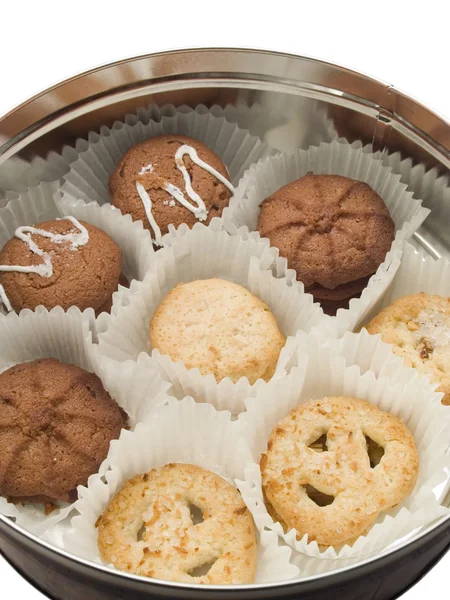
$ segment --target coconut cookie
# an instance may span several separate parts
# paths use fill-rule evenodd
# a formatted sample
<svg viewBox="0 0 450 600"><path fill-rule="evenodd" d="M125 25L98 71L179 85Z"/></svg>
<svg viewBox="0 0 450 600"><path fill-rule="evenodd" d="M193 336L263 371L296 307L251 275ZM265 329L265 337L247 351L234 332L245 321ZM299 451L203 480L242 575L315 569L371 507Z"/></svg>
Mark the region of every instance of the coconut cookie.
<svg viewBox="0 0 450 600"><path fill-rule="evenodd" d="M133 220L142 220L146 228L150 230L155 245L161 245L161 236L167 233L169 225L177 227L183 223L191 227L198 221L208 224L212 218L221 216L223 210L229 203L234 191L225 165L215 153L201 142L181 135L163 135L145 141L133 147L124 155L112 175L109 183L112 204L132 216Z"/></svg>
<svg viewBox="0 0 450 600"><path fill-rule="evenodd" d="M245 288L235 283L220 279L207 279L177 285L167 296L156 310L150 324L150 339L152 347L169 356L175 361L183 361L188 369L198 368L203 375L212 373L218 382L227 376L235 383L242 377L247 377L251 385L261 378L268 381L274 374L281 349L285 343L285 337L279 329L275 318L265 303Z"/></svg>
<svg viewBox="0 0 450 600"><path fill-rule="evenodd" d="M117 288L122 270L122 253L120 247L101 229L72 217L43 222L33 227L24 226L17 229L13 238L6 243L0 253L0 299L9 311L19 311L26 308L33 310L40 304L49 310L56 306L60 306L66 310L72 306L76 306L82 310L91 307L98 313L111 305L111 297Z"/></svg>
<svg viewBox="0 0 450 600"><path fill-rule="evenodd" d="M98 532L98 546L103 560L121 570L140 575L176 582L208 584L246 584L254 582L256 570L257 554L256 532L253 519L237 490L220 477L197 466L186 464L170 464L130 479L113 498L97 522Z"/></svg>
<svg viewBox="0 0 450 600"><path fill-rule="evenodd" d="M402 357L407 365L415 368L428 377L431 381L439 383L438 391L444 392L443 404L450 405L450 299L424 293L406 296L395 301L371 321L366 327L370 334L381 334L383 341L393 345L393 352Z"/></svg>
<svg viewBox="0 0 450 600"><path fill-rule="evenodd" d="M343 397L328 397L307 402L294 410L274 428L268 442L267 452L262 455L260 463L263 488L270 514L287 531L295 529L299 540L307 533L309 542L315 541L321 546L341 547L352 543L372 526L379 514L403 501L414 490L419 468L419 460L413 437L407 427L397 418L360 399Z"/></svg>

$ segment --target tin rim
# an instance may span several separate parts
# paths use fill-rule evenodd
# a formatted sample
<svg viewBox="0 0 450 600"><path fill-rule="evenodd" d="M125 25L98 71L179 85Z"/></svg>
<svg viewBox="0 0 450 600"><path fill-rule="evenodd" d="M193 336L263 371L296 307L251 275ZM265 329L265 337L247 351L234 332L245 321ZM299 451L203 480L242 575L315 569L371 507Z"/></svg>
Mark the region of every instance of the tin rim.
<svg viewBox="0 0 450 600"><path fill-rule="evenodd" d="M52 554L72 563L76 563L93 571L99 571L114 578L142 583L150 583L164 588L171 587L180 590L223 591L227 589L231 591L244 591L279 588L328 579L351 572L355 572L360 569L388 558L393 559L393 555L401 552L409 546L418 545L425 536L432 534L447 523L450 524L450 515L439 520L421 534L381 553L367 558L358 562L357 564L334 570L323 574L319 574L299 579L292 579L268 583L256 584L234 585L230 588L219 585L213 585L189 584L165 581L143 576L136 575L114 569L104 565L100 565L72 554L39 538L33 534L26 531L14 523L8 522L6 517L0 514L0 524L2 522L19 536L25 537L36 546L43 547Z"/></svg>
<svg viewBox="0 0 450 600"><path fill-rule="evenodd" d="M406 131L406 137L411 137L418 145L423 147L442 164L450 169L450 122L424 104L383 81L337 64L305 56L259 49L227 48L192 48L146 54L105 64L73 76L33 96L0 118L0 135L7 140L0 149L0 163L16 153L29 143L68 121L102 107L147 94L151 86L152 93L209 87L243 87L243 81L249 89L266 89L269 83L281 91L283 86L291 93L302 91L303 95L327 97L327 102L352 106L359 105L359 112L372 111L381 122L388 121L400 131ZM239 58L248 63L246 71L238 71L236 62ZM198 63L200 59L217 69L199 70ZM338 79L341 85L344 76L346 90L330 85ZM113 73L123 67L126 72L114 81ZM295 78L297 68L305 71L305 79ZM419 123L409 120L415 116L412 106L419 111ZM62 92L70 98L70 102L57 96ZM142 73L147 70L149 76L142 79ZM74 86L82 89L75 92Z"/></svg>

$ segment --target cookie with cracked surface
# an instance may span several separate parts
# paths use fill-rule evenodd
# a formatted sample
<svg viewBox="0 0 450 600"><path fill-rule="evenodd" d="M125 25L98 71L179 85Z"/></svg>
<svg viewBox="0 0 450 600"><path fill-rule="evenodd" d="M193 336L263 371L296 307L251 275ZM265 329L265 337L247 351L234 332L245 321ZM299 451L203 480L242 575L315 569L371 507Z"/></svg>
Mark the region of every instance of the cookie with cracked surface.
<svg viewBox="0 0 450 600"><path fill-rule="evenodd" d="M48 276L33 272L0 272L0 282L13 309L17 312L25 308L34 309L41 304L49 310L56 306L60 306L66 310L72 306L76 306L82 310L91 307L98 313L106 305L117 288L122 269L122 252L119 246L102 230L86 222L78 221L88 232L88 242L75 247L68 238L66 241L37 234L28 234L30 239L51 262L52 275ZM15 236L5 244L0 253L0 265L7 266L36 267L44 264L44 257L32 251L25 241ZM76 225L67 219L42 222L34 227L57 236L69 236L78 232Z"/></svg>
<svg viewBox="0 0 450 600"><path fill-rule="evenodd" d="M170 464L130 479L112 499L97 522L99 550L104 561L123 571L169 581L205 584L246 584L254 582L257 562L257 543L255 526L251 514L244 503L239 492L222 478L212 472L191 464Z"/></svg>
<svg viewBox="0 0 450 600"><path fill-rule="evenodd" d="M188 154L176 159L176 153L185 145L194 150L199 158L229 182L229 177L226 167L217 155L203 143L182 135L163 135L145 141L133 147L124 155L111 176L109 184L112 204L125 213L130 214L134 220L142 220L146 228L155 234L148 212L136 186L141 183L151 202L150 213L160 230L161 235L167 234L170 223L176 227L184 223L191 227L200 220L208 225L212 218L221 216L223 209L228 205L232 195L231 190L212 173L194 161ZM198 195L205 205L206 214L195 213L196 201L194 195ZM194 194L187 188L187 182L182 170L184 165ZM180 194L191 207L190 210L180 199ZM179 191L174 195L174 187Z"/></svg>
<svg viewBox="0 0 450 600"><path fill-rule="evenodd" d="M150 324L150 339L152 347L169 356L175 361L183 361L188 369L198 368L203 375L213 374L218 382L227 376L235 383L242 377L247 377L251 385L259 379L269 380L274 374L280 353L286 338L280 330L274 316L264 302L244 287L230 281L215 279L199 280L177 285L160 304L154 314Z"/></svg>
<svg viewBox="0 0 450 600"><path fill-rule="evenodd" d="M270 505L270 514L281 523L285 531L295 529L299 540L307 533L309 542L315 541L321 546L341 547L352 543L372 526L380 512L395 506L412 493L418 476L419 458L412 434L403 422L394 416L361 399L345 397L326 397L319 400L312 400L295 409L274 428L269 439L266 453L262 455L260 462L264 494Z"/></svg>
<svg viewBox="0 0 450 600"><path fill-rule="evenodd" d="M30 362L19 364L0 374L0 494L15 502L32 503L44 503L58 501L74 501L77 485L85 485L89 476L97 472L109 449L110 441L117 438L126 423L126 415L110 397L97 376L76 366L62 363L55 359L41 359Z"/></svg>
<svg viewBox="0 0 450 600"><path fill-rule="evenodd" d="M303 177L284 186L262 202L257 228L261 236L269 238L270 242L280 250L280 255L287 259L289 267L297 272L298 279L304 283L306 291L311 292L318 301L335 301L342 305L342 301L359 295L364 288L369 277L374 274L389 250L394 239L395 227L386 205L380 197L368 184L337 175L316 175L309 173Z"/></svg>
<svg viewBox="0 0 450 600"><path fill-rule="evenodd" d="M415 368L428 377L433 382L439 383L438 391L445 393L441 403L450 406L450 299L435 295L423 293L406 296L398 299L378 314L365 328L372 334L381 334L383 341L392 345L393 352L404 359L406 365Z"/></svg>

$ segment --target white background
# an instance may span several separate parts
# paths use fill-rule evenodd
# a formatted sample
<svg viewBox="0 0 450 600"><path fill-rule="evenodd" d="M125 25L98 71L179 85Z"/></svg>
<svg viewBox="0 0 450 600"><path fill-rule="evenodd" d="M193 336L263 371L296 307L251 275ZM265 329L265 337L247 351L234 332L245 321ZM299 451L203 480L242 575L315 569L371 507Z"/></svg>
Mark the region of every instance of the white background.
<svg viewBox="0 0 450 600"><path fill-rule="evenodd" d="M28 97L62 79L104 63L134 55L174 48L202 46L231 46L263 48L303 54L335 62L369 74L392 84L427 104L446 117L450 118L448 64L448 26L450 14L450 3L445 0L409 1L340 1L326 2L294 0L253 1L217 0L201 1L193 0L98 1L59 2L41 1L36 2L3 0L0 16L0 115ZM432 572L402 597L406 600L418 600L438 593L442 598L448 595L449 553ZM34 600L43 597L24 581L0 558L1 597Z"/></svg>

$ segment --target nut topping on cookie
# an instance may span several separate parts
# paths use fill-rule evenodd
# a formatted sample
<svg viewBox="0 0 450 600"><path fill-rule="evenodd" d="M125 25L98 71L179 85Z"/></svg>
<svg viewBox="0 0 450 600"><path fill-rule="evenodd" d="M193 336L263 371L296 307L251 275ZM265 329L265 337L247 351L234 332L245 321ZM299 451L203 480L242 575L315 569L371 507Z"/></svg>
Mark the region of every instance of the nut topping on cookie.
<svg viewBox="0 0 450 600"><path fill-rule="evenodd" d="M433 382L439 383L438 391L444 392L443 404L450 404L450 300L437 295L419 294L407 296L398 299L386 308L367 325L368 332L372 334L381 334L383 341L393 345L393 352L402 357L407 366L416 368Z"/></svg>

